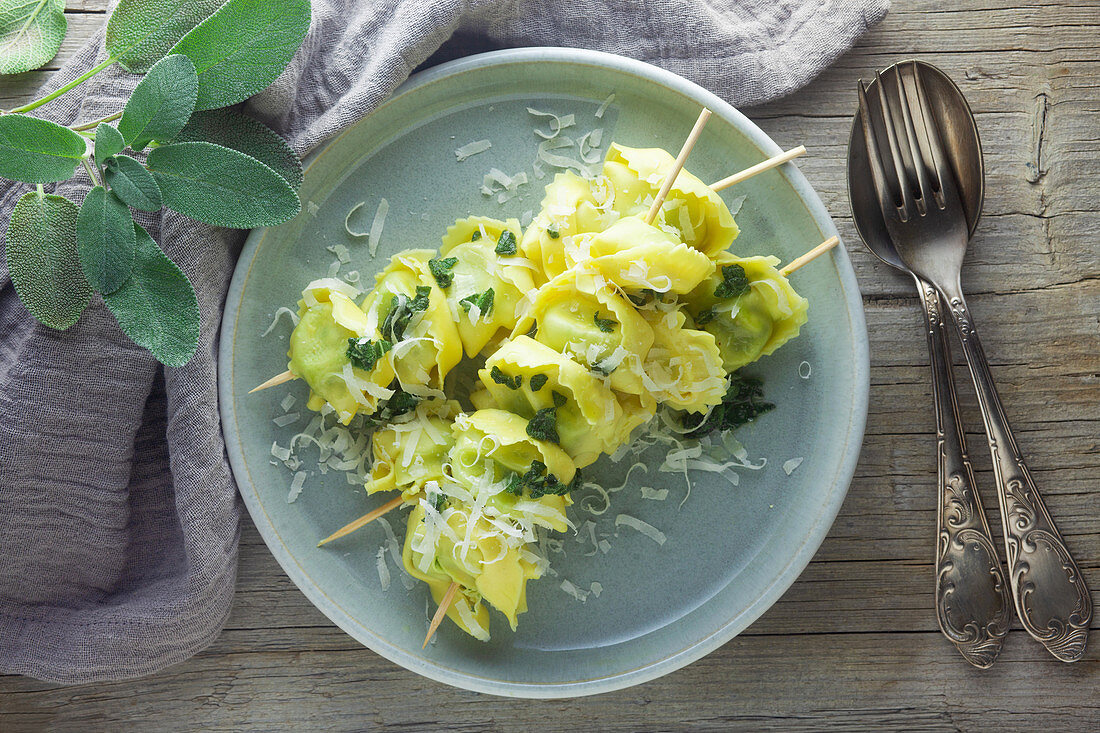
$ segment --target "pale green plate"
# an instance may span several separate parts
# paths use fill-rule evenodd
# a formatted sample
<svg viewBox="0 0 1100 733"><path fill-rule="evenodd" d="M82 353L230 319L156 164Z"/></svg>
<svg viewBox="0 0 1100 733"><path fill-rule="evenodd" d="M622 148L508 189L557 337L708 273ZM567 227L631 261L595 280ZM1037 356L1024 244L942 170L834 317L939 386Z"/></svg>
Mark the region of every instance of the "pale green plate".
<svg viewBox="0 0 1100 733"><path fill-rule="evenodd" d="M860 296L843 246L792 276L794 285L811 303L809 320L800 337L751 369L766 379L766 395L778 408L737 433L752 457L769 458L763 471L742 471L738 488L711 474L700 474L682 510L683 478L655 470L662 456L648 453L649 473L635 470L607 513L597 517L573 507L574 522L593 521L612 549L593 554L572 535L564 536L565 555L551 555L558 574L529 584L529 608L515 634L494 611L491 643L476 642L445 622L433 646L420 650L426 626L426 588L405 589L397 577L384 593L376 570L376 552L386 537L377 523L323 550L317 540L381 502L348 485L342 472L311 477L296 503L287 503L291 474L270 460L273 440L283 445L302 424L278 429L272 422L289 391L302 407L308 390L300 382L248 396L247 390L286 368L288 323L261 337L278 306L293 306L307 281L325 275L334 257L325 247L345 243L367 283L396 250L437 246L444 230L457 217L475 214L518 216L537 208L545 182L532 178L520 197L501 206L478 191L489 168L530 175L537 142L526 106L577 116L573 134L602 126L604 153L608 141L677 151L703 105L715 112L687 164L703 180L716 180L781 151L762 131L722 100L678 76L640 62L592 51L533 48L489 53L449 63L414 76L393 98L311 156L301 192L303 214L283 226L251 233L231 284L222 329L219 381L224 433L237 483L260 533L287 573L319 609L361 643L410 670L449 684L495 694L531 697L565 697L609 691L649 680L692 662L735 636L774 603L811 559L835 517L852 477L862 439L868 392L868 348ZM803 176L790 165L725 191L727 202L746 194L735 249L740 254L776 253L785 263L836 232L832 221ZM354 225L368 227L382 196L391 204L376 260L345 233L344 218L353 205L365 200ZM660 528L669 538L662 546L613 520L624 512ZM624 483L623 468L604 459L589 473L606 487ZM585 590L598 581L603 591L581 603L560 589L562 578ZM458 163L454 149L484 138L492 149ZM670 489L667 502L642 499L640 486ZM611 93L616 96L600 121L593 114ZM794 457L805 459L788 477L782 466Z"/></svg>

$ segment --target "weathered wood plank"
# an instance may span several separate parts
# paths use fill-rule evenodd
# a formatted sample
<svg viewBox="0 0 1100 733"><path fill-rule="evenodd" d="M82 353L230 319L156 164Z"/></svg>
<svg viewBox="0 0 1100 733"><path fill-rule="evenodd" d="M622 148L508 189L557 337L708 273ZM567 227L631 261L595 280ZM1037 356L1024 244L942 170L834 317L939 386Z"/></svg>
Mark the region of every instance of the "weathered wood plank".
<svg viewBox="0 0 1100 733"><path fill-rule="evenodd" d="M233 644L234 632L227 632L214 647L157 678L101 685L58 688L22 678L11 679L6 704L8 730L78 730L121 723L143 730L177 728L181 721L203 730L360 730L377 726L458 730L586 730L634 731L685 728L755 730L766 724L788 730L876 730L887 728L945 731L1052 726L1067 730L1088 730L1100 717L1100 662L1093 660L1070 666L1053 663L1039 645L1012 640L994 669L979 673L945 651L938 633L839 634L775 637L739 637L708 657L676 673L638 687L592 698L539 702L488 697L456 690L413 676L365 650L334 647L331 632L308 629L297 648L228 654L220 646Z"/></svg>

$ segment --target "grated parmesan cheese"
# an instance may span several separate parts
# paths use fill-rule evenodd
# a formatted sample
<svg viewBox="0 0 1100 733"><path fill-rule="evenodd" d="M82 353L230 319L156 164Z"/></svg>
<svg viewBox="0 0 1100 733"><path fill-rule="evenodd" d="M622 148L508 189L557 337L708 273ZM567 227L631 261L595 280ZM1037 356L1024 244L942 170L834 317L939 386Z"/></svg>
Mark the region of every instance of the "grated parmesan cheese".
<svg viewBox="0 0 1100 733"><path fill-rule="evenodd" d="M571 113L560 117L553 113L540 111L527 106L527 112L533 116L549 118L550 129L550 133L545 133L537 128L533 129L535 134L544 140L551 140L558 137L562 130L575 124L575 115Z"/></svg>
<svg viewBox="0 0 1100 733"><path fill-rule="evenodd" d="M287 503L294 503L303 489L306 477L306 473L302 471L298 471L294 475L290 486L290 490L287 499Z"/></svg>
<svg viewBox="0 0 1100 733"><path fill-rule="evenodd" d="M380 199L378 207L369 232L368 250L371 257L375 257L380 238L382 234L385 222L389 209L389 203L384 197Z"/></svg>
<svg viewBox="0 0 1100 733"><path fill-rule="evenodd" d="M578 587L570 581L564 578L560 584L560 588L576 600L584 604L592 591L586 591Z"/></svg>
<svg viewBox="0 0 1100 733"><path fill-rule="evenodd" d="M378 548L376 555L376 567L382 591L387 591L390 585L391 578L390 573L386 559L386 549L384 545Z"/></svg>
<svg viewBox="0 0 1100 733"><path fill-rule="evenodd" d="M277 417L272 420L273 423L279 427L285 427L296 422L300 419L300 412L294 412L292 413L288 413Z"/></svg>
<svg viewBox="0 0 1100 733"><path fill-rule="evenodd" d="M616 527L624 525L632 528L650 538L659 545L663 545L667 539L665 534L651 525L641 520L626 514L620 514L616 516L615 523Z"/></svg>
<svg viewBox="0 0 1100 733"><path fill-rule="evenodd" d="M596 119L602 119L606 111L615 98L615 94L611 93L600 105L594 115Z"/></svg>
<svg viewBox="0 0 1100 733"><path fill-rule="evenodd" d="M261 335L261 337L265 337L275 328L278 323L280 318L284 313L287 314L292 322L293 326L297 326L300 320L300 319L296 312L287 307L280 307L275 312L274 318L269 326Z"/></svg>
<svg viewBox="0 0 1100 733"><path fill-rule="evenodd" d="M482 140L474 141L461 146L454 151L458 162L463 162L473 156L484 152L488 150L492 147L491 143L487 138Z"/></svg>
<svg viewBox="0 0 1100 733"><path fill-rule="evenodd" d="M811 376L812 368L810 362L806 361L802 361L799 365L798 369L798 373L799 377L803 379L807 379Z"/></svg>
<svg viewBox="0 0 1100 733"><path fill-rule="evenodd" d="M782 467L786 475L790 476L794 470L800 466L804 459L804 457L796 457L785 462Z"/></svg>

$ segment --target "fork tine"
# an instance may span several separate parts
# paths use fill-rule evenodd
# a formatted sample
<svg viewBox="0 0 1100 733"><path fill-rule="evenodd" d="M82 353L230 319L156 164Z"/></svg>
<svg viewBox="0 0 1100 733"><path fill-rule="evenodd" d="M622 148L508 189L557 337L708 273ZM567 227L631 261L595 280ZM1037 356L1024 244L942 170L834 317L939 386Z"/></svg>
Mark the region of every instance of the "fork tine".
<svg viewBox="0 0 1100 733"><path fill-rule="evenodd" d="M902 222L908 221L910 215L908 202L912 199L897 138L893 119L881 74L876 70L877 89L880 103L880 107L886 131L900 195L900 202L897 209L899 218Z"/></svg>
<svg viewBox="0 0 1100 733"><path fill-rule="evenodd" d="M928 154L931 159L934 195L937 206L942 209L946 206L945 188L949 190L955 189L953 175L943 148L939 134L939 130L927 99L917 63L913 61L911 65L912 73L915 86L918 105L924 128L925 136L928 142Z"/></svg>
<svg viewBox="0 0 1100 733"><path fill-rule="evenodd" d="M861 123L869 166L871 170L872 178L881 209L884 215L892 209L899 210L898 198L891 192L884 168L871 116L871 111L866 95L866 88L861 78L857 85Z"/></svg>
<svg viewBox="0 0 1100 733"><path fill-rule="evenodd" d="M916 179L919 196L914 199L919 215L923 216L927 214L928 208L928 203L932 189L928 176L928 170L925 159L922 154L922 147L918 139L911 112L911 102L902 77L900 66L895 66L894 71L902 120L902 132L907 142L912 163L913 173ZM927 134L927 125L924 130Z"/></svg>

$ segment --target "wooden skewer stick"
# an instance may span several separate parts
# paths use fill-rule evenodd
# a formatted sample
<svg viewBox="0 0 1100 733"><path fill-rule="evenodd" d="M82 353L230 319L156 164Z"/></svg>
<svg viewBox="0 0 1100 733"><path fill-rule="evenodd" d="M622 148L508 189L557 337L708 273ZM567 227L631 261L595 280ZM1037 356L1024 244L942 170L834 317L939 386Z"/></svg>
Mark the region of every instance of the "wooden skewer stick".
<svg viewBox="0 0 1100 733"><path fill-rule="evenodd" d="M442 598L435 614L432 619L422 647L425 648L438 628L446 614L449 608L453 602L460 585L456 582L452 582Z"/></svg>
<svg viewBox="0 0 1100 733"><path fill-rule="evenodd" d="M799 146L775 156L712 184L710 188L716 191L722 190L741 182L758 174L779 166L807 152L804 145Z"/></svg>
<svg viewBox="0 0 1100 733"><path fill-rule="evenodd" d="M836 235L831 237L796 259L781 269L780 272L783 276L788 276L814 259L835 247L839 243L839 239Z"/></svg>
<svg viewBox="0 0 1100 733"><path fill-rule="evenodd" d="M271 378L249 391L248 394L267 389L296 379L296 377L291 371L287 370Z"/></svg>
<svg viewBox="0 0 1100 733"><path fill-rule="evenodd" d="M362 527L400 505L401 505L405 498L400 495L378 508L355 520L319 542L318 547L322 546L331 541L347 535Z"/></svg>
<svg viewBox="0 0 1100 733"><path fill-rule="evenodd" d="M701 134L702 130L712 113L709 109L703 108L692 130L680 151L672 168L668 173L659 192L646 215L644 220L646 224L652 224L693 147Z"/></svg>

